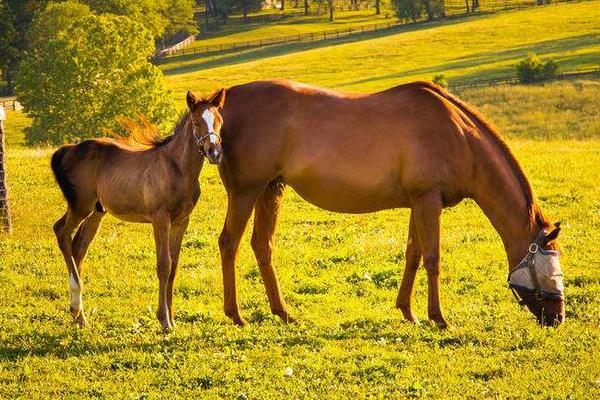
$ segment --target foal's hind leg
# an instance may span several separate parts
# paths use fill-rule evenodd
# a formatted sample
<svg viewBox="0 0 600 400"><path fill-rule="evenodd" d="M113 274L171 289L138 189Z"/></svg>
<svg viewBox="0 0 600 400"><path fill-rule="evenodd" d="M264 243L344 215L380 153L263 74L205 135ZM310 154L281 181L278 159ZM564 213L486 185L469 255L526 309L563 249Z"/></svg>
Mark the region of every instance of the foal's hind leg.
<svg viewBox="0 0 600 400"><path fill-rule="evenodd" d="M174 282L176 277L179 257L181 248L182 240L189 222L189 218L187 218L181 223L172 227L171 231L169 247L170 247L171 267L170 275L169 275L167 287L167 302L168 316L171 326L175 327L174 317L172 309L172 303Z"/></svg>
<svg viewBox="0 0 600 400"><path fill-rule="evenodd" d="M284 187L282 183L272 182L265 190L255 205L254 227L251 242L259 267L270 305L272 313L279 316L284 322L293 322L294 320L287 311L285 302L281 294L272 261L273 241L273 236L276 225L279 208L282 200Z"/></svg>
<svg viewBox="0 0 600 400"><path fill-rule="evenodd" d="M414 284L418 267L421 257L421 249L416 230L413 211L411 212L406 252L406 263L401 285L398 294L396 302L396 307L400 309L407 320L413 322L419 322L412 311L412 301Z"/></svg>
<svg viewBox="0 0 600 400"><path fill-rule="evenodd" d="M82 262L86 254L88 249L98 230L101 222L106 213L105 211L96 209L90 216L83 220L78 229L73 239L72 244L73 257L78 269L80 276L82 272Z"/></svg>
<svg viewBox="0 0 600 400"><path fill-rule="evenodd" d="M427 272L428 280L428 313L429 319L433 320L441 327L446 327L447 324L444 318L440 301L440 220L442 208L441 194L437 191L431 191L418 198L413 208L415 225L424 260L424 266Z"/></svg>
<svg viewBox="0 0 600 400"><path fill-rule="evenodd" d="M71 295L70 309L73 317L81 327L87 324L84 316L81 298L82 282L77 266L73 257L72 242L71 236L76 227L86 218L86 214L78 213L69 208L66 214L57 221L54 226L54 231L56 235L58 244L68 269Z"/></svg>

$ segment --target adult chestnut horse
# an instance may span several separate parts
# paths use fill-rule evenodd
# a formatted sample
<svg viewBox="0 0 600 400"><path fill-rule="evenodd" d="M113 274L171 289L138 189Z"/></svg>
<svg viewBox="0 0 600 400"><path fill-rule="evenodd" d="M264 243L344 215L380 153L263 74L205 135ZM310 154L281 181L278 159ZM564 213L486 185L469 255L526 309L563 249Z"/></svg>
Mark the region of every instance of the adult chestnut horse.
<svg viewBox="0 0 600 400"><path fill-rule="evenodd" d="M172 307L173 288L182 241L192 211L200 195L199 177L205 155L211 163L219 163L223 157L219 133L222 121L219 111L225 99L225 91L221 90L208 99L198 99L188 92L187 99L189 111L182 116L175 128L172 136L162 139L149 123L140 125L130 120L125 126L130 132L130 136L121 140L106 138L89 139L76 145L64 145L52 155L51 167L68 205L67 211L54 225L54 232L68 269L71 294L70 310L73 317L82 326L86 325L82 301L82 261L107 211L123 221L148 223L152 224L156 248L159 288L157 316L165 331L174 326Z"/></svg>
<svg viewBox="0 0 600 400"><path fill-rule="evenodd" d="M367 213L390 208L409 207L411 211L405 271L396 303L406 319L417 321L410 307L416 271L422 257L428 278L428 316L442 327L446 325L440 301L440 216L443 207L453 206L465 198L472 198L480 206L502 238L508 258L509 271L519 271L511 276L511 285L538 319L547 324L559 324L565 316L558 253L551 251L559 231L558 224L554 230L542 213L529 183L514 156L491 124L469 106L435 85L419 82L399 86L374 94L341 93L283 80L253 82L228 89L228 100L222 112L225 123L222 130L224 157L218 169L228 194L227 216L219 242L223 269L225 312L236 324L244 325L237 303L234 265L240 239L253 209L255 213L254 226L251 242L266 289L272 312L286 321L292 320L281 295L272 262L273 236L284 186L288 185L310 203L327 210L346 213Z"/></svg>

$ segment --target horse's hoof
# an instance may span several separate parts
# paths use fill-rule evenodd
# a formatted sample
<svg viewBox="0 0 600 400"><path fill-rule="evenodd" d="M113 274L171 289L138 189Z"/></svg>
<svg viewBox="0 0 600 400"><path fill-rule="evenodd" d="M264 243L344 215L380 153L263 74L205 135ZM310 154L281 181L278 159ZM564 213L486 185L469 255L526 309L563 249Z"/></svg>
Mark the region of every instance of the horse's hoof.
<svg viewBox="0 0 600 400"><path fill-rule="evenodd" d="M430 317L431 320L436 324L439 329L446 329L448 328L448 324L443 317L439 316L441 317Z"/></svg>
<svg viewBox="0 0 600 400"><path fill-rule="evenodd" d="M287 311L275 310L273 310L272 313L280 318L285 323L293 324L297 322L297 320L290 315Z"/></svg>
<svg viewBox="0 0 600 400"><path fill-rule="evenodd" d="M408 321L417 324L419 324L419 320L414 314L410 308L410 307L403 305L397 304L396 307L397 308L402 312L404 318Z"/></svg>
<svg viewBox="0 0 600 400"><path fill-rule="evenodd" d="M247 325L247 322L242 317L238 316L233 316L235 317L230 317L235 326L243 327Z"/></svg>

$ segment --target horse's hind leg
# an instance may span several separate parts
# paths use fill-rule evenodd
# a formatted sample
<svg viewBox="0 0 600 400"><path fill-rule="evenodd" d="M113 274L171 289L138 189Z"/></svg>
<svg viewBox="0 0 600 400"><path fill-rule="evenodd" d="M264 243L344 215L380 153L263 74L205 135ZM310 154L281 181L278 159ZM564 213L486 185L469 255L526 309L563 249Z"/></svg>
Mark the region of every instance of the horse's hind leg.
<svg viewBox="0 0 600 400"><path fill-rule="evenodd" d="M251 242L259 267L270 305L272 313L279 316L284 322L293 322L294 320L287 311L285 302L281 294L275 270L272 262L273 240L273 236L276 225L279 207L282 201L284 187L282 183L278 182L271 182L267 187L256 203L255 208L254 227Z"/></svg>
<svg viewBox="0 0 600 400"><path fill-rule="evenodd" d="M427 272L428 280L428 317L442 327L446 327L447 324L444 318L440 302L440 220L442 208L441 194L437 191L430 191L417 199L414 205L413 210L415 225L424 260L424 266Z"/></svg>
<svg viewBox="0 0 600 400"><path fill-rule="evenodd" d="M173 226L171 230L170 240L169 247L170 245L171 268L167 286L167 302L168 316L171 326L174 327L175 325L172 307L172 303L174 282L177 274L177 270L182 241L189 222L189 218L186 218L182 223Z"/></svg>
<svg viewBox="0 0 600 400"><path fill-rule="evenodd" d="M73 232L86 217L85 214L75 212L70 207L66 214L55 223L54 228L58 244L68 269L69 275L69 280L71 295L70 309L73 317L80 326L86 326L86 321L83 312L83 308L81 299L82 281L77 266L73 257L72 241L71 236Z"/></svg>
<svg viewBox="0 0 600 400"><path fill-rule="evenodd" d="M94 212L81 223L73 239L72 244L73 257L78 269L80 276L82 272L82 262L92 241L98 230L101 222L106 213L103 209L99 210L98 207Z"/></svg>
<svg viewBox="0 0 600 400"><path fill-rule="evenodd" d="M401 285L398 294L396 302L396 307L400 309L406 319L412 322L419 322L412 311L412 301L414 284L418 267L421 259L421 249L416 230L413 211L411 212L406 252L406 263Z"/></svg>

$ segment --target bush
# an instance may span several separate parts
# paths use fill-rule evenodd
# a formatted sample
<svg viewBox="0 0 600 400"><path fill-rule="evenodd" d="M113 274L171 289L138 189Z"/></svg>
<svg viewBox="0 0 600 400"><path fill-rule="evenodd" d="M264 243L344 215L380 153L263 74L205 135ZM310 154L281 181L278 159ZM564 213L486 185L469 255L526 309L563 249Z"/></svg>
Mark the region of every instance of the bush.
<svg viewBox="0 0 600 400"><path fill-rule="evenodd" d="M416 22L424 17L428 20L433 20L437 18L445 16L445 8L443 0L391 0L395 8L397 17L402 20Z"/></svg>
<svg viewBox="0 0 600 400"><path fill-rule="evenodd" d="M432 82L433 83L440 86L444 88L446 88L448 87L448 83L446 78L445 75L441 74L438 74L433 77Z"/></svg>
<svg viewBox="0 0 600 400"><path fill-rule="evenodd" d="M21 65L17 81L17 96L34 121L27 133L27 139L30 144L73 142L103 134L105 129L121 132L116 117L123 116L133 119L144 113L148 120L164 129L169 128L175 116L174 106L164 83L162 72L147 61L154 49L152 35L144 27L125 16L105 15L94 15L83 9L78 10L81 16L68 25L63 17L58 24L53 18L62 14L59 10L49 8L53 13L41 13L35 24L54 24L56 29L39 27L38 31L44 40L32 41L40 46L31 50ZM70 3L60 3L61 7Z"/></svg>
<svg viewBox="0 0 600 400"><path fill-rule="evenodd" d="M517 74L520 82L525 83L531 83L551 79L557 74L558 66L552 59L544 62L536 55L531 52L525 59L521 60L517 66Z"/></svg>

